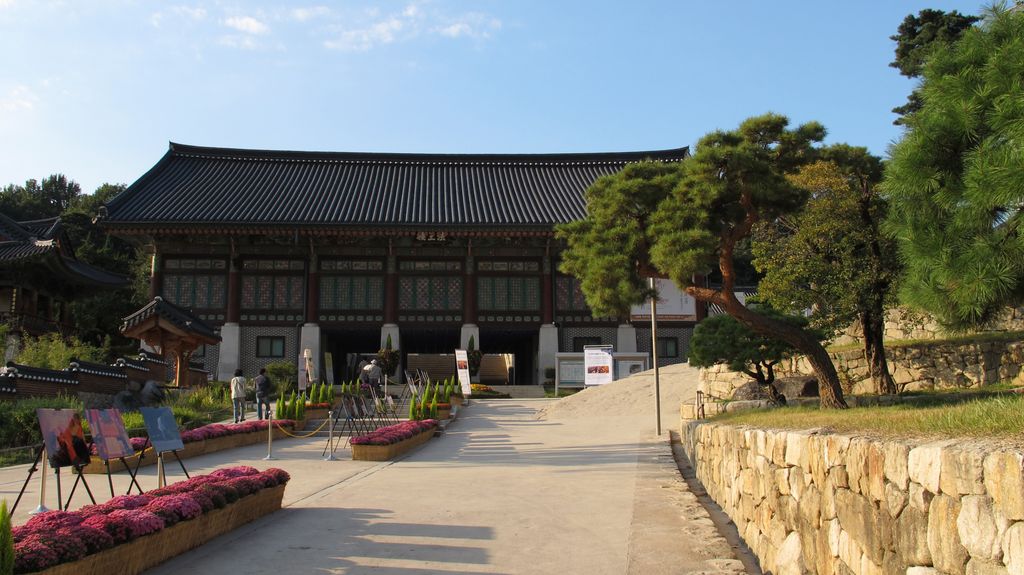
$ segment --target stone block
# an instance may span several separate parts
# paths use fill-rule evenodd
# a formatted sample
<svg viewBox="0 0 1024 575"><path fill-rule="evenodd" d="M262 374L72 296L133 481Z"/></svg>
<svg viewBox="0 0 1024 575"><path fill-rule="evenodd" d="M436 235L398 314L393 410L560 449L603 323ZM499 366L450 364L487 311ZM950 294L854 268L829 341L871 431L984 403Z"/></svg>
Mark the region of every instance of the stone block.
<svg viewBox="0 0 1024 575"><path fill-rule="evenodd" d="M884 543L883 539L885 532L880 524L881 516L867 498L848 490L844 490L837 493L836 507L838 518L843 529L873 563L880 565L884 557ZM857 563L846 562L851 566Z"/></svg>
<svg viewBox="0 0 1024 575"><path fill-rule="evenodd" d="M934 497L934 493L930 492L919 484L911 482L909 492L909 498L910 504L923 513L927 513L930 506L931 502Z"/></svg>
<svg viewBox="0 0 1024 575"><path fill-rule="evenodd" d="M960 501L948 495L940 494L933 499L929 508L928 519L928 531L927 544L932 557L933 566L940 570L951 575L964 575L968 556L967 550L962 545L957 528L957 521L961 508Z"/></svg>
<svg viewBox="0 0 1024 575"><path fill-rule="evenodd" d="M885 477L901 490L907 490L909 482L908 461L910 448L905 444L895 441L885 442L884 453L885 460L884 466Z"/></svg>
<svg viewBox="0 0 1024 575"><path fill-rule="evenodd" d="M791 432L786 434L785 464L789 466L796 467L800 466L803 455L806 446L807 434Z"/></svg>
<svg viewBox="0 0 1024 575"><path fill-rule="evenodd" d="M966 568L966 575L1010 575L1006 567L1000 564L988 562L975 558L973 558L968 561Z"/></svg>
<svg viewBox="0 0 1024 575"><path fill-rule="evenodd" d="M905 575L943 575L937 570L931 567L913 566L915 567L908 567Z"/></svg>
<svg viewBox="0 0 1024 575"><path fill-rule="evenodd" d="M932 564L932 557L927 543L928 535L928 518L926 514L913 506L906 506L896 521L896 528L894 534L896 551L907 564L913 566L927 566Z"/></svg>
<svg viewBox="0 0 1024 575"><path fill-rule="evenodd" d="M907 492L899 488L893 484L887 482L885 487L886 493L884 505L891 518L896 518L906 506L909 498Z"/></svg>
<svg viewBox="0 0 1024 575"><path fill-rule="evenodd" d="M908 472L910 480L917 483L933 494L940 494L940 479L942 451L946 443L930 443L918 446L910 450L908 458Z"/></svg>
<svg viewBox="0 0 1024 575"><path fill-rule="evenodd" d="M1011 574L1019 574L1024 573L1024 522L1018 522L1011 525L1006 531L1002 539L1003 562Z"/></svg>
<svg viewBox="0 0 1024 575"><path fill-rule="evenodd" d="M887 551L882 566L882 571L883 575L905 575L907 568L906 564L902 560L895 552Z"/></svg>
<svg viewBox="0 0 1024 575"><path fill-rule="evenodd" d="M956 521L958 534L962 544L967 550L971 557L986 561L995 562L1001 560L1002 556L1001 543L995 517L993 512L991 499L986 496L968 495L961 499L961 509Z"/></svg>
<svg viewBox="0 0 1024 575"><path fill-rule="evenodd" d="M797 467L790 468L789 481L789 486L790 494L795 500L799 501L803 491L805 483L804 484L803 472L801 468Z"/></svg>
<svg viewBox="0 0 1024 575"><path fill-rule="evenodd" d="M953 496L973 494L985 494L983 475L985 452L977 449L951 449L943 449L941 459L940 484L940 491Z"/></svg>
<svg viewBox="0 0 1024 575"><path fill-rule="evenodd" d="M885 454L881 444L872 442L868 444L866 452L867 456L865 470L865 474L862 479L863 493L869 497L872 502L879 502L885 500Z"/></svg>
<svg viewBox="0 0 1024 575"><path fill-rule="evenodd" d="M988 454L984 461L984 482L987 493L992 497L995 508L1009 519L1015 521L1024 520L1024 454L1018 452L1004 451L996 451Z"/></svg>

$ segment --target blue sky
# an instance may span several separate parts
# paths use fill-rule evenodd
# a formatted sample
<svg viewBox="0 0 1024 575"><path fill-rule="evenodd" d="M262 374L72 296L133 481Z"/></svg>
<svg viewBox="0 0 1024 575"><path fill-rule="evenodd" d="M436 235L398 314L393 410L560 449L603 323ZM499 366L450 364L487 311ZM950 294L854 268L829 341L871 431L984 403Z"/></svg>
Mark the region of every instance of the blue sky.
<svg viewBox="0 0 1024 575"><path fill-rule="evenodd" d="M817 120L829 129L828 141L862 145L881 156L900 133L889 110L902 103L914 84L889 67L895 45L889 39L905 16L926 7L979 14L980 1L735 1L731 2L562 0L410 0L391 2L177 2L0 0L0 186L63 172L90 192L103 182L131 183L158 161L171 141L194 145L269 149L445 153L535 153L651 150L691 145L710 130L733 128L746 117L770 111L788 115L794 123Z"/></svg>

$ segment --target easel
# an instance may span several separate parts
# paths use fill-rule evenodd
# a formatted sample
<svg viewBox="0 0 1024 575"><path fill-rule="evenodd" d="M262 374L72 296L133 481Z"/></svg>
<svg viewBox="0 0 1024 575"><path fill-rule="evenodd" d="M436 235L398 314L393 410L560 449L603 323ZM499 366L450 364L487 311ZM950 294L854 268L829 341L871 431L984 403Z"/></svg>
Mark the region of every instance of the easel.
<svg viewBox="0 0 1024 575"><path fill-rule="evenodd" d="M136 475L139 463L138 462L134 471L123 456L117 458L122 464L131 477L131 481L126 495L131 493L133 486L138 488L140 494L144 493L141 487L137 482ZM109 459L103 459L111 495L111 497L114 497L114 490L111 473ZM143 457L143 452L137 453L140 464Z"/></svg>
<svg viewBox="0 0 1024 575"><path fill-rule="evenodd" d="M80 481L87 492L92 503L96 505L96 501L86 480L83 471L84 465L72 465L73 469L77 472L77 476L63 509L68 510L75 491ZM60 468L54 468L57 483L58 505L60 504L61 498Z"/></svg>
<svg viewBox="0 0 1024 575"><path fill-rule="evenodd" d="M157 461L158 488L166 486L166 478L164 468L164 453L173 453L187 479L191 478L190 477L182 461L178 455L177 450L170 450L166 451L156 451ZM145 451L146 447L153 444L147 436L147 440L140 452L139 461L136 466L136 473L142 459L142 455Z"/></svg>
<svg viewBox="0 0 1024 575"><path fill-rule="evenodd" d="M8 512L12 517L33 475L37 471L45 449L45 444L41 444L35 447L35 456L24 483L13 505ZM48 511L44 504L45 488L45 469L41 476L40 499L39 507L33 512L38 513Z"/></svg>

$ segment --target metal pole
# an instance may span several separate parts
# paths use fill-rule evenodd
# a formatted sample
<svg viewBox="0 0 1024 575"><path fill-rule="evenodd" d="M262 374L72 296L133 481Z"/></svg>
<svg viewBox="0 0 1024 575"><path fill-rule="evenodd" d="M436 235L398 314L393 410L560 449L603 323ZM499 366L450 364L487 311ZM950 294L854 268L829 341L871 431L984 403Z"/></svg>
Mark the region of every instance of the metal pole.
<svg viewBox="0 0 1024 575"><path fill-rule="evenodd" d="M274 419L268 414L267 418L268 426L268 431L267 454L262 460L276 460L272 455L272 436L274 423ZM268 398L266 410L267 408L268 412L270 408L269 395L268 393Z"/></svg>
<svg viewBox="0 0 1024 575"><path fill-rule="evenodd" d="M164 465L163 452L159 452L157 456L157 470L158 488L166 487L166 479Z"/></svg>
<svg viewBox="0 0 1024 575"><path fill-rule="evenodd" d="M329 436L329 440L328 444L331 448L329 454L323 459L326 461L333 461L336 459L333 455L333 432L334 424L333 409L328 409ZM385 382L388 380L385 378Z"/></svg>
<svg viewBox="0 0 1024 575"><path fill-rule="evenodd" d="M656 408L657 422L657 434L661 436L660 391L660 380L658 363L657 358L657 322L656 318L657 310L657 295L653 295L651 299L651 333L652 361L654 365L655 387ZM649 280L651 289L655 290L655 278L651 277Z"/></svg>

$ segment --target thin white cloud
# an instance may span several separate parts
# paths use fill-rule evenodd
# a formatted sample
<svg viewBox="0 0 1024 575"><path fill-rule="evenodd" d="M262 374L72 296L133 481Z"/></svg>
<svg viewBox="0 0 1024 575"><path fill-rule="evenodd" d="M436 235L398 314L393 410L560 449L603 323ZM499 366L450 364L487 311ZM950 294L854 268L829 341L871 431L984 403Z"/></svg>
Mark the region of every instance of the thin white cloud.
<svg viewBox="0 0 1024 575"><path fill-rule="evenodd" d="M14 111L31 110L39 100L38 96L26 85L17 85L10 90L5 97L0 98L0 110L13 112Z"/></svg>
<svg viewBox="0 0 1024 575"><path fill-rule="evenodd" d="M0 9L4 8L8 8L14 5L15 4L15 0L0 0Z"/></svg>
<svg viewBox="0 0 1024 575"><path fill-rule="evenodd" d="M398 12L390 14L382 14L376 9L370 9L363 13L363 20L352 23L337 24L332 27L332 36L324 42L324 46L330 49L364 52L379 46L405 41L425 34L442 36L448 38L469 38L479 40L489 39L503 26L500 20L487 14L472 12L453 17L447 17L430 10L425 10L422 2L411 2Z"/></svg>
<svg viewBox="0 0 1024 575"><path fill-rule="evenodd" d="M315 7L298 8L291 10L291 18L300 22L305 22L327 16L331 14L330 8L323 6L313 6Z"/></svg>
<svg viewBox="0 0 1024 575"><path fill-rule="evenodd" d="M205 19L207 13L205 9L201 7L175 6L170 9L176 13L197 21Z"/></svg>
<svg viewBox="0 0 1024 575"><path fill-rule="evenodd" d="M228 35L220 38L219 43L225 46L238 49L251 50L257 49L258 45L253 36L247 35Z"/></svg>
<svg viewBox="0 0 1024 575"><path fill-rule="evenodd" d="M459 17L459 18L447 25L435 29L440 35L451 38L460 38L487 39L491 37L492 33L499 31L502 26L501 20L483 14L475 13L469 13Z"/></svg>
<svg viewBox="0 0 1024 575"><path fill-rule="evenodd" d="M223 23L228 27L247 34L256 35L264 34L269 31L269 27L261 21L250 16L244 16L240 17L236 16L227 18Z"/></svg>

